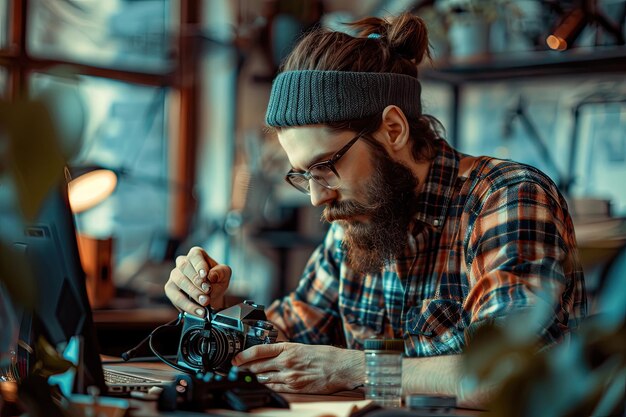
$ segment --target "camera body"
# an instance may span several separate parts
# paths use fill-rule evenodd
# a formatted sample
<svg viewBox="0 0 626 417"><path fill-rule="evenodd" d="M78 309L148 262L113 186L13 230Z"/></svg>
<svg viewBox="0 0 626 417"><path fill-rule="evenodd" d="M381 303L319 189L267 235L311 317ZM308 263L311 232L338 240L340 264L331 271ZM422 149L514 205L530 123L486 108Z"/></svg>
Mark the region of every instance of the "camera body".
<svg viewBox="0 0 626 417"><path fill-rule="evenodd" d="M184 322L178 349L177 364L193 373L215 371L226 373L231 367L231 361L237 353L254 345L275 343L278 333L272 324L268 321L264 311L264 306L256 304L249 300L212 314L213 317L200 318L184 313Z"/></svg>

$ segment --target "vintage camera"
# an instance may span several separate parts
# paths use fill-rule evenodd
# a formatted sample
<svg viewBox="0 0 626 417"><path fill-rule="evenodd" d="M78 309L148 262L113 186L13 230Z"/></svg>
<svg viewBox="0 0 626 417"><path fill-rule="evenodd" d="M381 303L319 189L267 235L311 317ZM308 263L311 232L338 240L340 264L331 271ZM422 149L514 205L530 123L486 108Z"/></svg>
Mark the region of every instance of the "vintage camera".
<svg viewBox="0 0 626 417"><path fill-rule="evenodd" d="M177 364L181 367L193 372L217 371L227 373L231 366L231 361L236 354L245 349L255 345L274 343L278 332L267 319L264 310L264 306L256 304L249 299L244 302L210 315L205 318L200 318L184 313L184 323L179 344L177 359Z"/></svg>

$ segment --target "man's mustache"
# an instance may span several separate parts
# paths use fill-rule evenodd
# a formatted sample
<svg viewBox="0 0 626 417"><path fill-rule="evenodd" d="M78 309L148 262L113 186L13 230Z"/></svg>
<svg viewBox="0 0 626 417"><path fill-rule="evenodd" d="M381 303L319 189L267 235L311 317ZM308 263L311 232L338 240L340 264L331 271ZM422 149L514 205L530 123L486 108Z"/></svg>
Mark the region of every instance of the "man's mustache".
<svg viewBox="0 0 626 417"><path fill-rule="evenodd" d="M355 201L342 201L340 202L335 202L326 206L321 217L328 222L331 222L344 219L361 215L367 215L377 208L362 204Z"/></svg>

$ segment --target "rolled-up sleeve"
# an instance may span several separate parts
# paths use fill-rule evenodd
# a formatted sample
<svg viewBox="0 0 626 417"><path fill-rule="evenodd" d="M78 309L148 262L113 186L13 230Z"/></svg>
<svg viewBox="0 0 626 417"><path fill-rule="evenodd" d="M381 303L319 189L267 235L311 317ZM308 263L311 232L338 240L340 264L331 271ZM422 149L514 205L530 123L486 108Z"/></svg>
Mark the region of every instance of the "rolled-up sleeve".
<svg viewBox="0 0 626 417"><path fill-rule="evenodd" d="M522 180L501 188L490 191L471 214L471 227L468 231L466 257L469 267L470 292L464 303L464 309L470 320L468 337L484 323L496 321L512 314L533 311L531 326L535 326L544 346L559 341L585 315L586 307L574 293L585 290L575 285L582 285L582 271L577 259L575 237L571 220L563 207L566 202L558 200L558 193L537 182ZM580 274L580 280L574 281L566 279L574 274ZM573 305L575 299L579 299L579 305Z"/></svg>

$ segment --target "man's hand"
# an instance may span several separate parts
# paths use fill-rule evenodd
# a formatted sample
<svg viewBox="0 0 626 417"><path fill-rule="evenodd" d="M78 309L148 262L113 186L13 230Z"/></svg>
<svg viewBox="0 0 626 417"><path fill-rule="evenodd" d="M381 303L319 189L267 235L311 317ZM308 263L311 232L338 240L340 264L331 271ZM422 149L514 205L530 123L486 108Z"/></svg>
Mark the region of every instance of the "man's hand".
<svg viewBox="0 0 626 417"><path fill-rule="evenodd" d="M214 308L223 308L223 296L229 284L232 270L226 265L219 264L214 260L200 247L193 247L186 256L179 256L176 260L176 266L171 272L165 287L165 293L175 307L190 314L204 317L205 312L204 307L211 303Z"/></svg>
<svg viewBox="0 0 626 417"><path fill-rule="evenodd" d="M278 392L328 394L344 390L351 390L364 384L364 353L360 351L344 349L330 346L297 344L298 343L284 343L266 344L253 346L239 353L233 360L233 365L245 368L257 374L258 380Z"/></svg>

